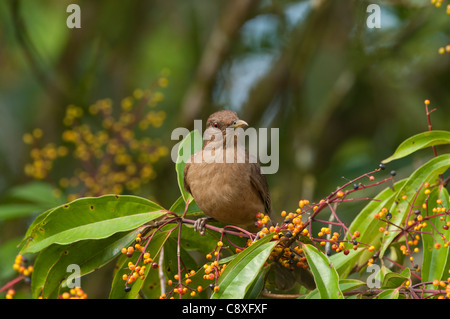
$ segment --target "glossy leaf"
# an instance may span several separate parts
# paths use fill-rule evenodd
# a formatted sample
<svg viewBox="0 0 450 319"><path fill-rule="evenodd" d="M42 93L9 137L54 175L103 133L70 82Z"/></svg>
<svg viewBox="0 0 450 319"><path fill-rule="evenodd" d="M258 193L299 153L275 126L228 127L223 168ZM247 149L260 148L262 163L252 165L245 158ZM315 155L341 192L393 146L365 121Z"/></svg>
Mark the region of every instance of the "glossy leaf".
<svg viewBox="0 0 450 319"><path fill-rule="evenodd" d="M448 219L441 220L437 217L431 219L427 224L433 223L434 227L430 226L427 227L426 231L432 232L433 236L425 234L422 235L423 251L423 261L421 273L422 281L445 280L448 278L448 272L445 271L449 268L450 250L444 247L445 242L441 238L442 234L448 240L450 237L450 229L445 230L443 227L447 223ZM434 188L431 192L428 201L428 215L431 215L433 207L446 207L447 209L450 207L448 191L444 188ZM441 244L441 248L437 249L434 246L436 242ZM442 204L436 204L438 199L442 200Z"/></svg>
<svg viewBox="0 0 450 319"><path fill-rule="evenodd" d="M20 253L33 252L37 252L53 244L60 244L64 245L87 239L100 239L108 237L118 232L129 231L166 214L160 206L150 201L139 197L129 196L106 195L98 198L85 198L79 199L46 212L31 225L26 237L26 242Z"/></svg>
<svg viewBox="0 0 450 319"><path fill-rule="evenodd" d="M376 197L365 206L351 224L349 229L352 234L356 231L360 232L361 236L358 240L365 243L371 243L376 245L376 248L380 246L382 235L378 230L380 226L384 225L383 223L372 217L384 207L390 207L395 200L397 192L404 184L407 180L403 180L394 184L393 189L389 187L380 192ZM349 255L339 254L334 254L329 258L342 278L346 277L355 266L363 265L373 254L367 250L358 249L357 251L351 250Z"/></svg>
<svg viewBox="0 0 450 319"><path fill-rule="evenodd" d="M240 253L228 264L218 281L219 291L212 294L211 298L216 299L240 299L244 298L247 292L258 277L259 273L274 247L278 243L275 241L270 241L272 236L268 235L257 241Z"/></svg>
<svg viewBox="0 0 450 319"><path fill-rule="evenodd" d="M317 289L319 291L321 299L343 299L343 294L339 287L339 277L337 272L326 256L314 246L309 244L303 246L306 257L311 271L314 277Z"/></svg>
<svg viewBox="0 0 450 319"><path fill-rule="evenodd" d="M253 282L249 289L248 289L246 294L243 299L257 299L264 287L265 279L266 276L270 268L268 267L263 267L260 271L256 278Z"/></svg>
<svg viewBox="0 0 450 319"><path fill-rule="evenodd" d="M377 295L377 299L398 299L399 295L398 289L389 289L385 290Z"/></svg>
<svg viewBox="0 0 450 319"><path fill-rule="evenodd" d="M411 154L421 149L437 145L450 144L450 132L446 131L442 131L434 130L436 131L431 131L420 133L409 138L400 144L392 156L389 157L382 161L382 163L387 163L397 159L399 159Z"/></svg>
<svg viewBox="0 0 450 319"><path fill-rule="evenodd" d="M349 291L353 290L366 285L366 283L362 281L353 279L343 279L339 280L339 288L343 293ZM316 288L308 294L305 298L306 299L321 299L320 291Z"/></svg>
<svg viewBox="0 0 450 319"><path fill-rule="evenodd" d="M29 183L11 188L7 193L6 196L23 201L36 204L47 208L56 206L64 203L62 197L55 197L54 188L50 184L43 182L38 181L34 181Z"/></svg>
<svg viewBox="0 0 450 319"><path fill-rule="evenodd" d="M420 192L416 195L416 194L420 189L423 184L427 182L431 184L435 183L438 179L440 175L447 171L450 166L450 154L445 154L433 158L413 172L411 175L398 192L398 196L392 205L388 208L392 215L390 222L399 225L404 222L411 209L411 200L416 197L416 199L415 203L422 203L425 196L424 192ZM384 236L380 252L380 256L383 256L385 251L397 235L397 232L391 231L388 235ZM406 196L407 200L401 200L402 196Z"/></svg>
<svg viewBox="0 0 450 319"><path fill-rule="evenodd" d="M404 268L400 274L395 272L389 272L385 274L381 288L396 288L400 286L407 280L410 280L411 274L410 269L408 268Z"/></svg>
<svg viewBox="0 0 450 319"><path fill-rule="evenodd" d="M136 237L138 230L127 233L118 233L108 238L97 240L86 240L67 245L52 245L43 250L36 259L34 265L34 271L32 277L32 295L34 299L40 296L44 298L57 298L60 288L72 273L69 266L74 265L80 268L80 275L82 276L91 272L103 266L122 253L121 249L128 246Z"/></svg>
<svg viewBox="0 0 450 319"><path fill-rule="evenodd" d="M130 259L123 254L119 259L116 266L117 270L114 275L113 281L109 297L112 299L134 299L139 297L139 293L145 283L150 271L157 272L160 270L154 269L149 265L147 265L144 276L145 276L144 280L138 279L133 283L130 284L131 290L125 293L125 282L122 277L124 275L130 275L131 272L128 268L128 262L136 263L139 255L139 253L134 253ZM170 231L165 230L154 233L153 237L146 251L149 252L152 259L157 263L160 252L170 235ZM158 288L154 287L155 291Z"/></svg>
<svg viewBox="0 0 450 319"><path fill-rule="evenodd" d="M184 188L184 169L187 161L191 155L200 150L201 150L203 142L202 138L200 134L197 130L192 130L179 144L178 155L176 165L177 178L180 191L185 202L192 197Z"/></svg>

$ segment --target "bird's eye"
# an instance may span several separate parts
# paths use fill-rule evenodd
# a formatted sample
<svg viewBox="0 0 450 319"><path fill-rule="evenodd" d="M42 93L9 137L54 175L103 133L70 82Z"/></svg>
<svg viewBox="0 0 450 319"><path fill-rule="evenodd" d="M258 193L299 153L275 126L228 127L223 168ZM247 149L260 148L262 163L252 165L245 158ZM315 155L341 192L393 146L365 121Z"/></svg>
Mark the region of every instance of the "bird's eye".
<svg viewBox="0 0 450 319"><path fill-rule="evenodd" d="M212 125L214 128L218 128L219 126L220 125L216 122L213 122Z"/></svg>

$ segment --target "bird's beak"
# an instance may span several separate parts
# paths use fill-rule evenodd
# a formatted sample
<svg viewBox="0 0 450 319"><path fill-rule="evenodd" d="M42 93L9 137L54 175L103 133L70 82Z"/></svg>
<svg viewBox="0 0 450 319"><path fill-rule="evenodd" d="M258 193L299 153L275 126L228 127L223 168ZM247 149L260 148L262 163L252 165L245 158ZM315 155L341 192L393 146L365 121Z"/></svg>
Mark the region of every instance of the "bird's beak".
<svg viewBox="0 0 450 319"><path fill-rule="evenodd" d="M237 120L236 122L229 126L232 128L236 128L249 126L248 125L248 123L242 120Z"/></svg>

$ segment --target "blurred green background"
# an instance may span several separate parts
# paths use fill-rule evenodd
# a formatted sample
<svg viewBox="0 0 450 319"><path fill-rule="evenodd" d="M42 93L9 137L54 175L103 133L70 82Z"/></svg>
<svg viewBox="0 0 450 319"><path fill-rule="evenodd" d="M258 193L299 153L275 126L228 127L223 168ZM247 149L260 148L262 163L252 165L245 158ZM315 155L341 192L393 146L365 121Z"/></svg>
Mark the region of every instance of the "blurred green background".
<svg viewBox="0 0 450 319"><path fill-rule="evenodd" d="M278 173L268 176L274 212L296 209L299 199L319 200L345 181L376 168L381 160L391 155L400 142L412 135L427 130L424 100L431 99L433 129L450 129L450 52L439 54L439 49L449 44L450 22L446 0L439 8L428 1L415 0L393 1L310 0L306 1L206 0L117 0L75 1L81 7L81 29L69 29L66 25L70 0L5 0L0 3L0 284L11 278L16 247L35 215L64 201L69 194L61 186L61 177L69 179L83 167L77 159L70 155L56 159L50 173L38 182L25 173L32 147L24 142L24 136L37 128L42 129L41 148L48 144L66 145L62 138L67 105L75 105L84 112L83 120L93 128L101 126L88 108L99 100L110 99L114 113L120 115L123 99L149 87L163 76L169 83L156 88L164 96L151 111L163 115L160 123L140 132L141 136L167 148L168 152L155 160L152 166L155 174L149 181L131 190L125 187L123 192L149 197L167 208L179 197L174 165L170 157L171 148L179 141L171 141L171 131L180 126L192 129L194 119L205 119L213 112L224 108L234 110L253 127L280 128ZM387 166L399 171L399 176L409 173L433 154L428 150ZM379 4L381 11L381 28L368 29L366 21L370 14L366 10L369 4ZM358 212L349 211L348 219Z"/></svg>

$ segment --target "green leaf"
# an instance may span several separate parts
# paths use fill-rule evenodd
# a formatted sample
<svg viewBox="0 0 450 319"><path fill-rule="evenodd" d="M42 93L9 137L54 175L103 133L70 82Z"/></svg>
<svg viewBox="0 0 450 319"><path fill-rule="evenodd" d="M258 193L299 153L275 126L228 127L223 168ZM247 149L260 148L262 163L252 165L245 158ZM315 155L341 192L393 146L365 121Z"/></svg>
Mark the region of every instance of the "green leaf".
<svg viewBox="0 0 450 319"><path fill-rule="evenodd" d="M362 281L353 279L342 279L340 280L339 281L339 289L343 292L347 292L366 285L366 283ZM317 287L316 289L312 290L305 298L306 299L321 299L321 296L319 291Z"/></svg>
<svg viewBox="0 0 450 319"><path fill-rule="evenodd" d="M178 264L177 255L178 251L177 242L178 236L174 237L171 236L166 242L164 248L164 272L167 278L173 278L178 272ZM185 267L187 272L198 269L198 266L196 262L188 252L181 246L180 249L180 254L182 261L181 268Z"/></svg>
<svg viewBox="0 0 450 319"><path fill-rule="evenodd" d="M131 272L128 268L128 262L136 263L139 255L139 253L134 253L132 257L129 259L126 255L122 255L119 259L116 266L117 270L114 275L114 276L110 293L109 298L114 299L133 299L138 298L140 291L145 283L150 271L158 273L159 269L154 269L148 264L144 273L145 279L137 279L134 283L130 284L131 288L130 292L125 292L125 282L122 277L125 274L129 276ZM171 232L167 230L157 231L153 236L149 245L148 246L146 251L150 253L150 255L154 262L158 262L159 255L166 241L170 237ZM152 287L153 293L155 295L157 287Z"/></svg>
<svg viewBox="0 0 450 319"><path fill-rule="evenodd" d="M339 277L337 272L328 259L325 255L312 245L308 244L303 245L304 251L310 268L315 280L316 286L320 294L320 299L343 299L343 294L339 287Z"/></svg>
<svg viewBox="0 0 450 319"><path fill-rule="evenodd" d="M262 268L254 281L247 291L247 292L243 299L257 299L264 287L265 279L266 275L271 267L264 267L266 268Z"/></svg>
<svg viewBox="0 0 450 319"><path fill-rule="evenodd" d="M389 289L385 290L377 295L377 299L398 299L399 295L398 289Z"/></svg>
<svg viewBox="0 0 450 319"><path fill-rule="evenodd" d="M433 235L422 234L423 252L423 261L421 274L423 282L436 280L446 280L448 274L446 271L450 262L450 250L443 247L445 242L441 238L442 234L448 240L450 237L450 229L446 230L442 228L449 219L440 220L438 216L431 219L429 223L432 222L435 227L427 226L426 231L431 231ZM431 211L434 207L441 206L448 208L450 207L448 190L442 187L433 188L428 199L428 205L429 215L433 214ZM438 249L433 248L436 241L440 243L442 247ZM443 200L440 206L435 202L439 199Z"/></svg>
<svg viewBox="0 0 450 319"><path fill-rule="evenodd" d="M13 198L32 203L39 204L43 207L48 208L54 206L59 205L64 203L62 197L56 197L54 194L54 188L50 184L43 182L35 181L23 185L17 186L9 190L6 195Z"/></svg>
<svg viewBox="0 0 450 319"><path fill-rule="evenodd" d="M56 298L59 294L60 287L64 285L65 281L72 273L68 267L74 265L80 267L80 275L82 276L91 272L103 266L122 253L121 249L127 246L134 241L139 230L137 229L128 233L118 233L108 238L97 240L86 240L67 245L52 245L44 249L37 257L34 264L34 271L32 277L32 295L34 299L40 296L44 298Z"/></svg>
<svg viewBox="0 0 450 319"><path fill-rule="evenodd" d="M10 219L27 217L32 215L38 213L45 211L48 207L44 207L36 204L22 203L13 203L7 204L0 205L0 221L8 220Z"/></svg>
<svg viewBox="0 0 450 319"><path fill-rule="evenodd" d="M263 266L277 242L275 241L270 242L272 236L268 235L257 241L240 253L228 264L218 281L219 291L213 293L211 297L213 299L228 299L233 298L240 299L244 298L247 292L258 277L258 275Z"/></svg>
<svg viewBox="0 0 450 319"><path fill-rule="evenodd" d="M360 232L361 236L358 240L365 243L377 244L376 248L380 246L383 234L378 231L380 226L385 226L385 223L383 223L377 219L373 218L374 214L378 213L383 207L390 207L395 200L397 192L404 184L407 180L403 180L394 184L393 189L389 187L380 192L377 196L364 207L351 224L349 228L350 233L352 234L356 231ZM339 254L335 254L329 258L341 277L346 277L355 266L363 265L373 254L366 249L364 250L359 249L356 251L351 251L349 255Z"/></svg>
<svg viewBox="0 0 450 319"><path fill-rule="evenodd" d="M399 225L404 222L411 209L411 200L417 195L414 203L423 203L424 199L426 195L421 191L417 194L423 184L427 182L431 184L435 183L439 178L440 175L447 171L450 166L450 154L445 154L433 158L419 168L414 172L411 175L405 183L397 193L398 196L390 208L388 208L392 215L390 222ZM391 231L388 235L384 236L380 251L380 258L384 255L385 250L389 247L391 243L398 234L397 232ZM402 200L401 196L406 196L408 200Z"/></svg>
<svg viewBox="0 0 450 319"><path fill-rule="evenodd" d="M37 252L53 244L60 244L64 245L83 240L90 239L100 239L108 237L118 232L129 231L166 214L162 207L150 201L143 198L132 196L105 195L97 198L84 198L76 200L68 204L63 205L44 213L43 217L38 217L38 222L31 225L32 229L27 232L26 242L20 253L33 252Z"/></svg>
<svg viewBox="0 0 450 319"><path fill-rule="evenodd" d="M397 159L399 159L411 154L412 153L424 148L444 144L450 144L450 132L446 131L432 131L420 133L409 138L400 144L392 156L389 157L382 161L382 163L387 163Z"/></svg>
<svg viewBox="0 0 450 319"><path fill-rule="evenodd" d="M382 282L381 288L396 288L400 286L407 280L411 280L410 277L411 277L411 273L409 268L406 268L399 274L395 272L388 272L384 277L383 284Z"/></svg>
<svg viewBox="0 0 450 319"><path fill-rule="evenodd" d="M187 161L191 156L191 155L200 150L201 150L203 142L200 134L197 130L193 130L179 143L178 156L176 163L176 168L178 184L183 198L185 202L190 198L192 199L192 196L185 190L184 185L184 169Z"/></svg>
<svg viewBox="0 0 450 319"><path fill-rule="evenodd" d="M52 207L62 204L63 202L61 197L55 197L54 192L54 188L49 184L42 182L31 182L27 184L14 187L6 192L3 202L0 206L0 221L10 219L27 217L47 210Z"/></svg>

